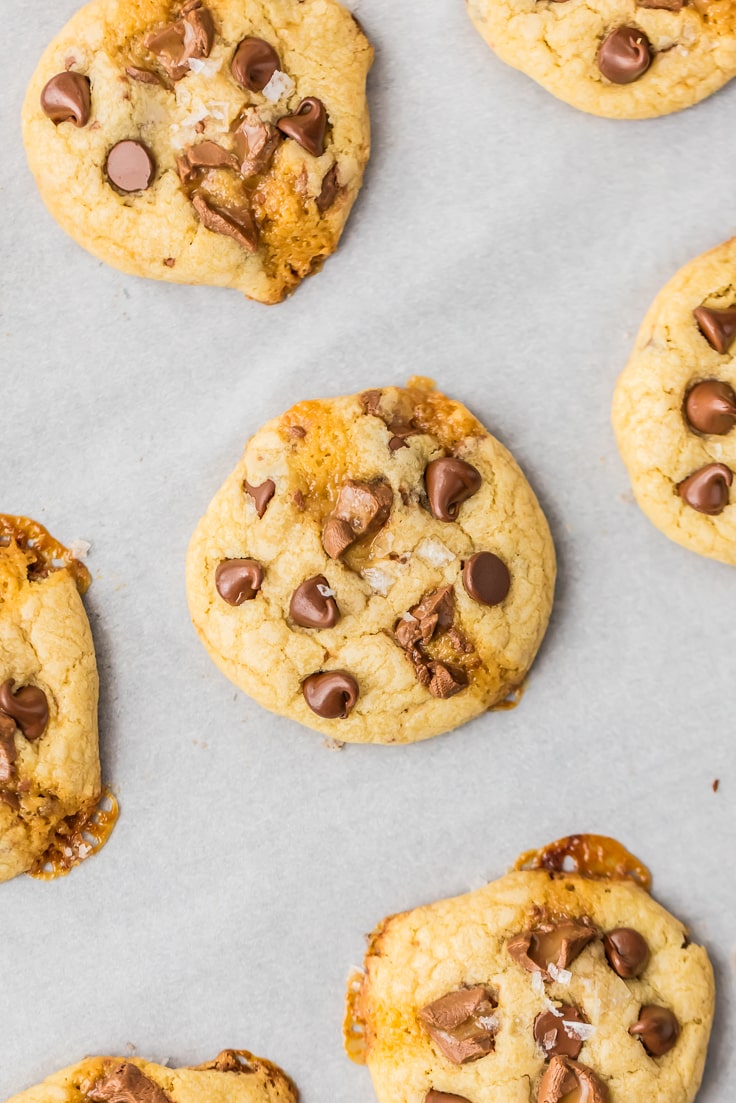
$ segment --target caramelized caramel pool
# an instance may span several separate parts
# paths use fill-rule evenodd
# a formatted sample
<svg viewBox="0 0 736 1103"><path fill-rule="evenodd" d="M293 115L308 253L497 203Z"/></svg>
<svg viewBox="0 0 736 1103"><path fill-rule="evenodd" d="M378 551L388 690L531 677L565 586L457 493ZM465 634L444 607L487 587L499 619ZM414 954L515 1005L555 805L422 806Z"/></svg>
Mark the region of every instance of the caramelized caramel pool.
<svg viewBox="0 0 736 1103"><path fill-rule="evenodd" d="M49 572L66 568L71 571L80 594L84 594L91 583L91 577L86 567L78 560L39 523L25 517L0 514L0 544L7 545L12 539L25 553L31 553L35 558L35 562L29 565L28 573L30 578L44 578Z"/></svg>
<svg viewBox="0 0 736 1103"><path fill-rule="evenodd" d="M28 872L33 878L44 880L52 880L66 875L76 866L99 852L109 839L119 816L119 805L111 790L105 787L95 804L64 820L59 826L54 839L44 854Z"/></svg>
<svg viewBox="0 0 736 1103"><path fill-rule="evenodd" d="M552 872L576 873L593 879L632 880L647 891L651 889L651 874L648 868L616 840L606 836L579 834L562 838L542 848L523 853L517 860L514 866L515 870L546 870Z"/></svg>
<svg viewBox="0 0 736 1103"><path fill-rule="evenodd" d="M351 973L348 982L346 1000L346 1008L343 1026L343 1035L345 1051L350 1060L357 1064L364 1065L366 1061L366 1042L365 1025L359 1015L358 1008L364 975L361 970L356 970Z"/></svg>

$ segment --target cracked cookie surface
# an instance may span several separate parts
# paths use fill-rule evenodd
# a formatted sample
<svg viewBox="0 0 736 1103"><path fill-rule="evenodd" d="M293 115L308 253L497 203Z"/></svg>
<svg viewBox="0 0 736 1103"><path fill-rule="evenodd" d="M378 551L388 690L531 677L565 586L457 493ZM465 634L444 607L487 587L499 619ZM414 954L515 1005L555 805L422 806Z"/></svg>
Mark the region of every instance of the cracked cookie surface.
<svg viewBox="0 0 736 1103"><path fill-rule="evenodd" d="M556 559L548 525L531 488L510 454L462 405L433 390L428 380L411 380L406 389L391 387L342 398L302 402L261 429L248 443L243 458L214 499L192 538L187 563L187 589L193 622L209 654L230 679L266 707L344 742L409 743L448 731L498 703L522 683L545 633L553 598Z"/></svg>
<svg viewBox="0 0 736 1103"><path fill-rule="evenodd" d="M584 111L605 117L638 119L659 116L691 106L719 89L736 75L736 15L731 0L515 0L466 0L470 17L481 35L502 60L527 74L560 99Z"/></svg>
<svg viewBox="0 0 736 1103"><path fill-rule="evenodd" d="M92 637L80 594L87 572L37 525L16 518L0 517L0 882L27 870L43 855L62 821L95 802L100 792L97 716L98 680Z"/></svg>
<svg viewBox="0 0 736 1103"><path fill-rule="evenodd" d="M352 15L334 0L95 0L79 11L48 47L30 84L23 111L24 138L29 162L47 207L68 234L96 256L130 274L184 283L201 283L234 288L263 303L278 303L335 250L360 186L371 148L365 85L373 50Z"/></svg>
<svg viewBox="0 0 736 1103"><path fill-rule="evenodd" d="M385 919L371 937L363 974L355 982L350 1023L359 1024L364 1042L360 1060L369 1066L379 1103L556 1103L562 1098L614 1103L691 1103L700 1084L714 1010L714 980L705 949L689 942L684 926L632 881L597 881L575 874L516 871L474 892ZM668 1032L651 1028L654 1020L674 1024Z"/></svg>
<svg viewBox="0 0 736 1103"><path fill-rule="evenodd" d="M638 504L653 523L671 539L697 553L736 565L736 490L733 486L733 474L736 470L736 282L736 239L732 239L683 267L661 291L645 317L628 364L617 383L613 404L613 426Z"/></svg>

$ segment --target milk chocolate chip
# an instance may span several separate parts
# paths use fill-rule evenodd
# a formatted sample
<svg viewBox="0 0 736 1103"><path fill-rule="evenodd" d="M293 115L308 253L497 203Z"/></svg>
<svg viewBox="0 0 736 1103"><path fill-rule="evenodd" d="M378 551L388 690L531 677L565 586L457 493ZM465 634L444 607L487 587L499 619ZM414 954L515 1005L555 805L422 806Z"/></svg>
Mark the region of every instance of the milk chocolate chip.
<svg viewBox="0 0 736 1103"><path fill-rule="evenodd" d="M501 604L507 596L511 585L510 574L504 562L497 556L487 551L476 554L465 562L462 574L463 583L467 592L474 600L489 606Z"/></svg>
<svg viewBox="0 0 736 1103"><path fill-rule="evenodd" d="M155 171L155 164L152 153L142 141L128 139L117 143L108 153L106 164L106 171L109 182L120 191L126 193L144 191L151 185Z"/></svg>
<svg viewBox="0 0 736 1103"><path fill-rule="evenodd" d="M664 1055L674 1047L679 1037L680 1029L677 1019L670 1009L654 1005L643 1005L640 1010L638 1021L629 1028L629 1033L634 1036L638 1036L648 1054L655 1057Z"/></svg>
<svg viewBox="0 0 736 1103"><path fill-rule="evenodd" d="M606 1086L589 1067L563 1056L553 1056L539 1084L536 1103L559 1103L564 1099L566 1103L607 1103L608 1091Z"/></svg>
<svg viewBox="0 0 736 1103"><path fill-rule="evenodd" d="M423 1103L469 1103L466 1097L459 1096L454 1094L437 1091L433 1089L428 1092Z"/></svg>
<svg viewBox="0 0 736 1103"><path fill-rule="evenodd" d="M78 73L69 71L58 74L50 79L43 89L40 98L41 106L45 115L57 126L62 122L69 121L79 128L86 126L89 121L91 113L91 88L89 78Z"/></svg>
<svg viewBox="0 0 736 1103"><path fill-rule="evenodd" d="M638 6L650 9L660 9L675 12L681 11L684 4L685 0L637 0Z"/></svg>
<svg viewBox="0 0 736 1103"><path fill-rule="evenodd" d="M0 711L13 720L28 741L34 741L42 736L47 726L49 718L49 710L46 695L40 688L33 686L24 686L13 692L13 679L8 679L0 685Z"/></svg>
<svg viewBox="0 0 736 1103"><path fill-rule="evenodd" d="M436 633L444 631L452 626L455 606L454 591L450 585L429 593L398 622L395 633L397 641L402 648L408 650L418 644L427 645Z"/></svg>
<svg viewBox="0 0 736 1103"><path fill-rule="evenodd" d="M474 466L462 460L447 457L432 461L427 467L425 473L425 482L431 510L434 517L445 522L451 522L457 519L460 506L477 492L481 485L481 475Z"/></svg>
<svg viewBox="0 0 736 1103"><path fill-rule="evenodd" d="M241 163L240 168L241 174L247 178L267 171L277 148L282 140L282 135L272 124L263 122L255 112L249 112L234 133L233 138L236 152Z"/></svg>
<svg viewBox="0 0 736 1103"><path fill-rule="evenodd" d="M216 168L229 168L239 172L240 165L238 158L214 141L206 140L186 149L184 154L177 158L177 166L180 177L183 183L188 183L203 171Z"/></svg>
<svg viewBox="0 0 736 1103"><path fill-rule="evenodd" d="M344 719L348 717L359 697L359 687L354 677L346 671L336 670L313 674L306 678L302 684L302 691L309 708L319 716L326 719Z"/></svg>
<svg viewBox="0 0 736 1103"><path fill-rule="evenodd" d="M278 53L268 42L256 37L246 37L238 46L234 54L231 65L231 70L234 80L243 88L253 92L260 92L269 82L276 71L280 69L280 59Z"/></svg>
<svg viewBox="0 0 736 1103"><path fill-rule="evenodd" d="M554 1011L550 1010L538 1014L535 1020L533 1030L535 1040L547 1058L554 1056L566 1056L576 1060L584 1043L582 1039L575 1031L576 1024L587 1024L587 1021L576 1007L569 1005L562 1005Z"/></svg>
<svg viewBox="0 0 736 1103"><path fill-rule="evenodd" d="M604 948L609 964L619 977L626 979L632 979L639 976L645 969L649 959L649 949L646 941L639 932L631 928L621 927L613 930L605 934L603 940Z"/></svg>
<svg viewBox="0 0 736 1103"><path fill-rule="evenodd" d="M464 670L444 662L436 661L430 661L425 664L430 677L428 685L429 690L432 695L441 699L447 699L458 693L468 685L468 677Z"/></svg>
<svg viewBox="0 0 736 1103"><path fill-rule="evenodd" d="M321 190L315 201L317 207L320 213L325 213L334 203L340 190L338 179L338 168L336 163L327 173L323 179Z"/></svg>
<svg viewBox="0 0 736 1103"><path fill-rule="evenodd" d="M299 627L321 629L333 627L339 619L340 613L332 591L326 578L321 574L304 581L295 591L290 601L290 617Z"/></svg>
<svg viewBox="0 0 736 1103"><path fill-rule="evenodd" d="M729 384L712 379L698 383L690 389L686 397L684 409L686 419L691 428L704 434L713 435L724 435L730 432L736 424L736 395Z"/></svg>
<svg viewBox="0 0 736 1103"><path fill-rule="evenodd" d="M154 54L173 80L178 81L190 72L189 60L207 58L211 52L215 31L211 13L202 5L201 0L191 0L182 7L180 19L145 37L145 45Z"/></svg>
<svg viewBox="0 0 736 1103"><path fill-rule="evenodd" d="M276 125L282 133L298 142L306 151L316 157L320 157L325 151L325 144L327 120L327 112L322 101L314 97L309 97L302 101L294 114L281 118Z"/></svg>
<svg viewBox="0 0 736 1103"><path fill-rule="evenodd" d="M380 529L388 520L393 499L393 493L388 483L383 480L377 480L371 483L348 480L340 489L336 506L325 523L322 539L325 550L331 558L337 559L357 540Z"/></svg>
<svg viewBox="0 0 736 1103"><path fill-rule="evenodd" d="M616 84L626 84L634 82L646 72L652 62L652 51L651 46L645 34L636 27L622 26L610 32L601 44L598 53L598 67L604 77Z"/></svg>
<svg viewBox="0 0 736 1103"><path fill-rule="evenodd" d="M444 1056L454 1064L460 1065L475 1061L487 1055L493 1050L496 1030L498 1025L494 1013L497 1002L484 986L477 986L472 988L465 988L449 993L423 1008L418 1014L423 1026Z"/></svg>
<svg viewBox="0 0 736 1103"><path fill-rule="evenodd" d="M87 1092L87 1098L95 1103L171 1103L169 1096L136 1066L130 1062L123 1062L104 1075Z"/></svg>
<svg viewBox="0 0 736 1103"><path fill-rule="evenodd" d="M716 309L703 306L699 306L693 312L694 317L702 333L713 349L722 354L728 353L736 337L736 307L724 309Z"/></svg>
<svg viewBox="0 0 736 1103"><path fill-rule="evenodd" d="M677 486L677 492L686 503L698 512L712 516L720 515L729 503L729 490L733 481L733 473L725 464L713 463L705 466L694 473Z"/></svg>
<svg viewBox="0 0 736 1103"><path fill-rule="evenodd" d="M246 558L226 560L220 563L216 571L216 588L221 598L228 604L232 606L239 606L245 602L254 599L262 584L264 576L263 568L255 559Z"/></svg>
<svg viewBox="0 0 736 1103"><path fill-rule="evenodd" d="M14 766L17 756L15 741L16 724L10 717L0 712L0 786L10 782L14 776Z"/></svg>
<svg viewBox="0 0 736 1103"><path fill-rule="evenodd" d="M253 499L259 519L263 517L269 504L275 493L275 484L272 479L268 479L258 486L251 485L246 479L243 483L243 487L246 493Z"/></svg>
<svg viewBox="0 0 736 1103"><path fill-rule="evenodd" d="M592 940L597 937L597 931L591 920L586 916L578 920L570 919L543 921L537 927L523 932L508 941L507 950L513 960L530 972L540 972L546 980L552 979L548 971L549 963L559 969L566 969Z"/></svg>
<svg viewBox="0 0 736 1103"><path fill-rule="evenodd" d="M253 254L257 251L259 238L257 225L249 208L243 207L225 209L211 204L201 195L195 195L191 201L203 225L212 232L231 237L249 253Z"/></svg>

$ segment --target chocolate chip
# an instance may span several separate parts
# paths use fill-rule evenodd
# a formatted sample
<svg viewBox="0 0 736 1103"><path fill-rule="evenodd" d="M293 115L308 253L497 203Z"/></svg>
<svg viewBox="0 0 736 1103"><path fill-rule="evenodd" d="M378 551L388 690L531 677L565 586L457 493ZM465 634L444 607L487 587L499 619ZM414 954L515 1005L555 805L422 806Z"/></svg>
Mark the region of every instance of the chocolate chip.
<svg viewBox="0 0 736 1103"><path fill-rule="evenodd" d="M206 58L210 54L214 40L215 29L211 14L208 9L204 8L200 0L185 5L180 19L147 36L144 41L147 48L154 54L173 80L178 81L190 72L189 60Z"/></svg>
<svg viewBox="0 0 736 1103"><path fill-rule="evenodd" d="M238 46L234 54L231 65L231 72L234 79L241 87L253 92L260 92L269 82L276 71L280 69L281 63L278 53L268 42L256 37L246 37Z"/></svg>
<svg viewBox="0 0 736 1103"><path fill-rule="evenodd" d="M184 154L177 158L177 166L182 182L187 183L193 179L203 170L219 168L229 168L239 172L240 164L235 155L213 141L205 140L185 150Z"/></svg>
<svg viewBox="0 0 736 1103"><path fill-rule="evenodd" d="M320 157L325 151L325 144L327 120L327 112L322 101L314 97L309 97L302 101L294 114L281 118L276 125L286 136L295 140L309 153L316 157Z"/></svg>
<svg viewBox="0 0 736 1103"><path fill-rule="evenodd" d="M135 1065L130 1062L124 1062L108 1072L87 1091L86 1098L96 1103L171 1103L170 1097Z"/></svg>
<svg viewBox="0 0 736 1103"><path fill-rule="evenodd" d="M106 171L109 181L121 192L128 193L144 191L151 185L155 171L155 164L152 153L142 141L129 139L117 143L108 153L106 164Z"/></svg>
<svg viewBox="0 0 736 1103"><path fill-rule="evenodd" d="M612 930L604 935L603 943L606 956L611 967L619 977L626 979L632 979L639 976L645 969L649 959L649 949L646 941L639 932L631 928L622 927Z"/></svg>
<svg viewBox="0 0 736 1103"><path fill-rule="evenodd" d="M547 981L552 979L548 971L548 965L552 964L558 969L566 969L592 940L597 937L597 931L589 917L583 917L579 920L569 919L543 921L536 927L523 932L508 941L507 950L512 959L529 972L540 972Z"/></svg>
<svg viewBox="0 0 736 1103"><path fill-rule="evenodd" d="M275 484L272 479L268 479L258 486L251 485L246 479L243 483L243 490L253 499L258 517L263 517L269 504L275 493Z"/></svg>
<svg viewBox="0 0 736 1103"><path fill-rule="evenodd" d="M566 1056L576 1060L582 1048L583 1041L574 1031L574 1027L569 1027L565 1024L587 1024L587 1020L576 1007L569 1005L562 1005L554 1011L550 1010L538 1014L534 1022L533 1031L535 1040L547 1059L553 1056Z"/></svg>
<svg viewBox="0 0 736 1103"><path fill-rule="evenodd" d="M703 467L681 482L677 487L677 492L686 503L698 512L713 516L720 515L729 503L729 490L733 481L733 473L725 464L713 463Z"/></svg>
<svg viewBox="0 0 736 1103"><path fill-rule="evenodd" d="M451 992L426 1006L417 1013L422 1025L445 1057L454 1064L461 1065L475 1061L487 1055L493 1050L497 1024L494 1014L497 1002L484 986L476 986Z"/></svg>
<svg viewBox="0 0 736 1103"><path fill-rule="evenodd" d="M0 712L0 786L9 782L13 779L15 771L14 766L17 756L15 741L16 724L10 717Z"/></svg>
<svg viewBox="0 0 736 1103"><path fill-rule="evenodd" d="M161 87L167 87L166 83L160 75L150 70L133 66L128 66L125 70L126 74L132 79L138 82Z"/></svg>
<svg viewBox="0 0 736 1103"><path fill-rule="evenodd" d="M8 679L0 685L0 712L11 718L17 725L28 741L34 741L43 735L49 720L49 710L46 695L40 688L33 686L23 686L14 692L12 679Z"/></svg>
<svg viewBox="0 0 736 1103"><path fill-rule="evenodd" d="M490 607L503 603L508 594L511 583L510 574L504 562L497 556L488 552L479 552L465 562L462 574L463 583L467 593L475 600Z"/></svg>
<svg viewBox="0 0 736 1103"><path fill-rule="evenodd" d="M89 78L79 73L68 71L56 75L49 80L42 91L40 100L43 113L56 125L68 121L81 128L88 124L91 113L91 88Z"/></svg>
<svg viewBox="0 0 736 1103"><path fill-rule="evenodd" d="M601 43L597 59L599 69L603 76L615 84L626 84L634 82L646 72L652 62L652 48L645 34L637 28L629 26L622 26L611 31Z"/></svg>
<svg viewBox="0 0 736 1103"><path fill-rule="evenodd" d="M232 606L239 606L245 602L254 599L262 584L264 576L263 568L256 560L248 558L226 560L220 563L216 571L216 588L221 598L228 604Z"/></svg>
<svg viewBox="0 0 736 1103"><path fill-rule="evenodd" d="M255 111L248 113L233 134L234 146L241 162L240 171L245 178L268 171L275 152L282 140L282 135L272 124L263 122Z"/></svg>
<svg viewBox="0 0 736 1103"><path fill-rule="evenodd" d="M455 604L454 592L452 586L446 586L425 595L419 603L413 607L401 618L396 627L395 633L397 641L402 648L409 649L419 643L426 646L437 632L448 630L453 623Z"/></svg>
<svg viewBox="0 0 736 1103"><path fill-rule="evenodd" d="M650 9L660 9L675 12L680 12L684 4L684 0L636 0L638 6Z"/></svg>
<svg viewBox="0 0 736 1103"><path fill-rule="evenodd" d="M542 1077L537 1092L537 1103L560 1103L564 1098L566 1103L608 1103L608 1089L590 1068L564 1056L554 1056Z"/></svg>
<svg viewBox="0 0 736 1103"><path fill-rule="evenodd" d="M714 350L722 354L727 354L736 338L736 307L724 309L717 309L701 306L694 309L693 315L703 335Z"/></svg>
<svg viewBox="0 0 736 1103"><path fill-rule="evenodd" d="M257 252L259 238L258 229L250 209L246 207L230 208L226 209L209 203L202 195L195 195L191 201L202 223L209 231L232 238L250 254Z"/></svg>
<svg viewBox="0 0 736 1103"><path fill-rule="evenodd" d="M326 719L344 719L349 716L359 697L359 688L356 679L348 672L336 670L313 674L306 678L302 684L302 691L309 708L319 716Z"/></svg>
<svg viewBox="0 0 736 1103"><path fill-rule="evenodd" d="M315 201L317 208L321 213L325 213L334 203L341 189L338 180L338 167L336 163L327 173L323 179L321 190Z"/></svg>
<svg viewBox="0 0 736 1103"><path fill-rule="evenodd" d="M696 384L687 394L684 407L685 418L692 429L707 435L724 435L730 432L736 424L736 395L729 384L711 379Z"/></svg>
<svg viewBox="0 0 736 1103"><path fill-rule="evenodd" d="M433 1089L428 1092L423 1103L469 1103L468 1098L454 1094L437 1091Z"/></svg>
<svg viewBox="0 0 736 1103"><path fill-rule="evenodd" d="M372 416L380 416L380 406L383 393L380 389L371 389L360 394L359 398L364 414Z"/></svg>
<svg viewBox="0 0 736 1103"><path fill-rule="evenodd" d="M638 1036L647 1052L651 1056L659 1057L670 1051L676 1045L680 1032L679 1023L672 1011L667 1008L655 1005L645 1005L640 1008L638 1021L628 1029L631 1036Z"/></svg>
<svg viewBox="0 0 736 1103"><path fill-rule="evenodd" d="M426 667L430 676L428 687L431 694L439 699L447 699L458 693L468 685L468 676L462 669L440 661L428 661Z"/></svg>
<svg viewBox="0 0 736 1103"><path fill-rule="evenodd" d="M370 483L347 480L340 489L336 505L324 526L322 540L325 550L331 558L337 559L357 540L380 529L388 520L393 499L393 493L388 483L380 479Z"/></svg>
<svg viewBox="0 0 736 1103"><path fill-rule="evenodd" d="M459 507L479 490L481 485L481 476L475 467L465 461L453 458L446 457L432 461L427 467L425 473L425 483L432 513L435 518L448 522L454 521L458 518Z"/></svg>
<svg viewBox="0 0 736 1103"><path fill-rule="evenodd" d="M321 629L333 627L339 619L340 612L327 580L323 575L317 575L303 582L293 593L290 604L290 617L299 627Z"/></svg>

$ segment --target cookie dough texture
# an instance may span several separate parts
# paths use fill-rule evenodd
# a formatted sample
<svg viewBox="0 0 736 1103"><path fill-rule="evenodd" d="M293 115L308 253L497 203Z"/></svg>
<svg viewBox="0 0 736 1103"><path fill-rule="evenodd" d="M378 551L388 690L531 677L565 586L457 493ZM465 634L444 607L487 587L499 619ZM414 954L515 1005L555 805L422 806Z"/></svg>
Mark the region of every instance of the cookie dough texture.
<svg viewBox="0 0 736 1103"><path fill-rule="evenodd" d="M687 942L685 928L633 882L592 881L583 877L535 872L513 872L479 890L386 919L371 937L357 1009L366 1030L367 1062L380 1103L423 1103L429 1089L458 1095L473 1103L530 1103L547 1064L533 1037L533 1022L550 1000L578 1007L595 1030L578 1057L607 1086L611 1103L691 1103L700 1084L714 1009L714 981L705 949ZM604 931L624 926L638 930L650 945L650 962L639 980L622 980L608 965L600 938L590 943L570 965L570 983L533 984L532 975L514 962L505 947L510 938L535 924L538 909L556 916L589 917ZM451 991L474 985L486 985L497 998L495 1048L486 1058L461 1066L449 1063L422 1028L417 1011ZM662 1058L650 1058L638 1039L627 1034L642 1005L650 1003L671 1007L680 1022L681 1034L676 1046Z"/></svg>
<svg viewBox="0 0 736 1103"><path fill-rule="evenodd" d="M333 253L361 185L370 150L370 130L365 88L373 50L351 14L334 0L206 0L216 31L209 58L168 87L129 78L125 68L156 65L143 43L147 33L176 19L181 6L166 0L94 0L77 13L46 50L30 84L23 111L23 131L29 163L48 209L68 234L96 256L130 274L178 282L231 287L263 303L277 303ZM261 120L270 124L295 111L306 97L319 97L328 111L326 151L316 158L293 139L282 140L269 169L257 178L251 206L261 238L253 255L234 239L204 228L179 179L176 158L204 139L232 150L232 133L245 108L254 108ZM275 102L237 85L229 69L237 45L249 35L273 44L294 87ZM67 121L55 127L40 108L40 95L48 79L68 68L91 78L92 113L88 125L80 128ZM112 188L104 173L108 152L117 142L129 139L144 141L157 163L153 184L145 191L124 195ZM210 174L221 207L228 207L236 175L231 169L219 169ZM326 177L336 165L338 192L331 206L322 212L316 204Z"/></svg>
<svg viewBox="0 0 736 1103"><path fill-rule="evenodd" d="M243 458L215 497L193 537L188 555L187 582L192 620L210 656L226 675L265 707L345 742L410 743L453 729L504 698L523 682L545 632L553 599L556 558L547 522L527 481L509 452L460 404L430 389L428 381L418 380L405 389L391 387L371 392L376 413L367 412L365 395L302 402L261 429L248 443ZM468 668L468 685L448 699L437 699L419 680L393 634L398 620L427 595L446 585L454 591L454 623L470 650L461 654L452 650L451 635L428 646L440 648L434 656ZM359 542L340 559L329 558L321 541L324 523L345 480L386 480L390 486L391 511L387 522L373 537ZM428 509L423 476L430 460L451 454L473 464L482 477L481 489L460 507L457 522L436 521ZM357 679L361 696L347 719L321 719L306 705L300 683L316 671L345 669ZM322 574L334 592L342 616L334 627L319 631L297 627L289 618L290 597L303 580ZM501 556L511 574L511 589L505 601L490 608L472 600L461 582L462 562L479 550ZM254 558L264 567L264 583L256 598L233 609L219 597L215 584L216 567L228 558ZM254 487L272 479L276 490L261 519L243 487L245 479ZM413 422L418 426L401 447L391 450L395 422Z"/></svg>
<svg viewBox="0 0 736 1103"><path fill-rule="evenodd" d="M90 1057L53 1075L40 1084L11 1098L7 1103L87 1103L90 1090L95 1095L93 1086L131 1065L140 1070L152 1083L160 1088L171 1103L297 1103L298 1093L288 1077L274 1065L245 1051L226 1050L215 1060L197 1068L169 1068L136 1058ZM163 1099L154 1097L149 1093L135 1100L131 1095L119 1095L129 1103L164 1103Z"/></svg>
<svg viewBox="0 0 736 1103"><path fill-rule="evenodd" d="M0 782L0 882L29 869L48 847L61 821L95 801L100 791L97 714L98 678L90 627L71 569L52 570L46 577L33 580L28 577L29 556L14 541L4 547L0 541L0 683L12 678L16 686L38 686L45 694L49 710L49 722L42 737L29 742L18 728L14 734L15 756L13 784L7 789Z"/></svg>
<svg viewBox="0 0 736 1103"><path fill-rule="evenodd" d="M694 472L711 463L724 464L736 472L736 431L722 436L696 434L683 417L683 405L688 389L701 380L718 379L736 388L736 362L731 354L720 354L706 340L693 317L693 310L705 303L717 309L731 307L736 301L736 239L731 240L684 266L657 296L642 324L629 363L619 379L614 396L612 418L620 451L629 474L636 500L649 519L671 539L697 553L736 565L736 498L732 489L730 502L717 517L695 511L677 494L677 486Z"/></svg>
<svg viewBox="0 0 736 1103"><path fill-rule="evenodd" d="M560 99L591 114L615 118L641 119L667 114L693 105L719 89L736 75L736 15L730 0L695 0L677 11L651 7L628 0L466 0L470 17L484 39L503 61L527 74ZM598 48L609 32L625 25L643 32L652 46L653 59L648 71L630 84L614 84L602 75L597 63Z"/></svg>

